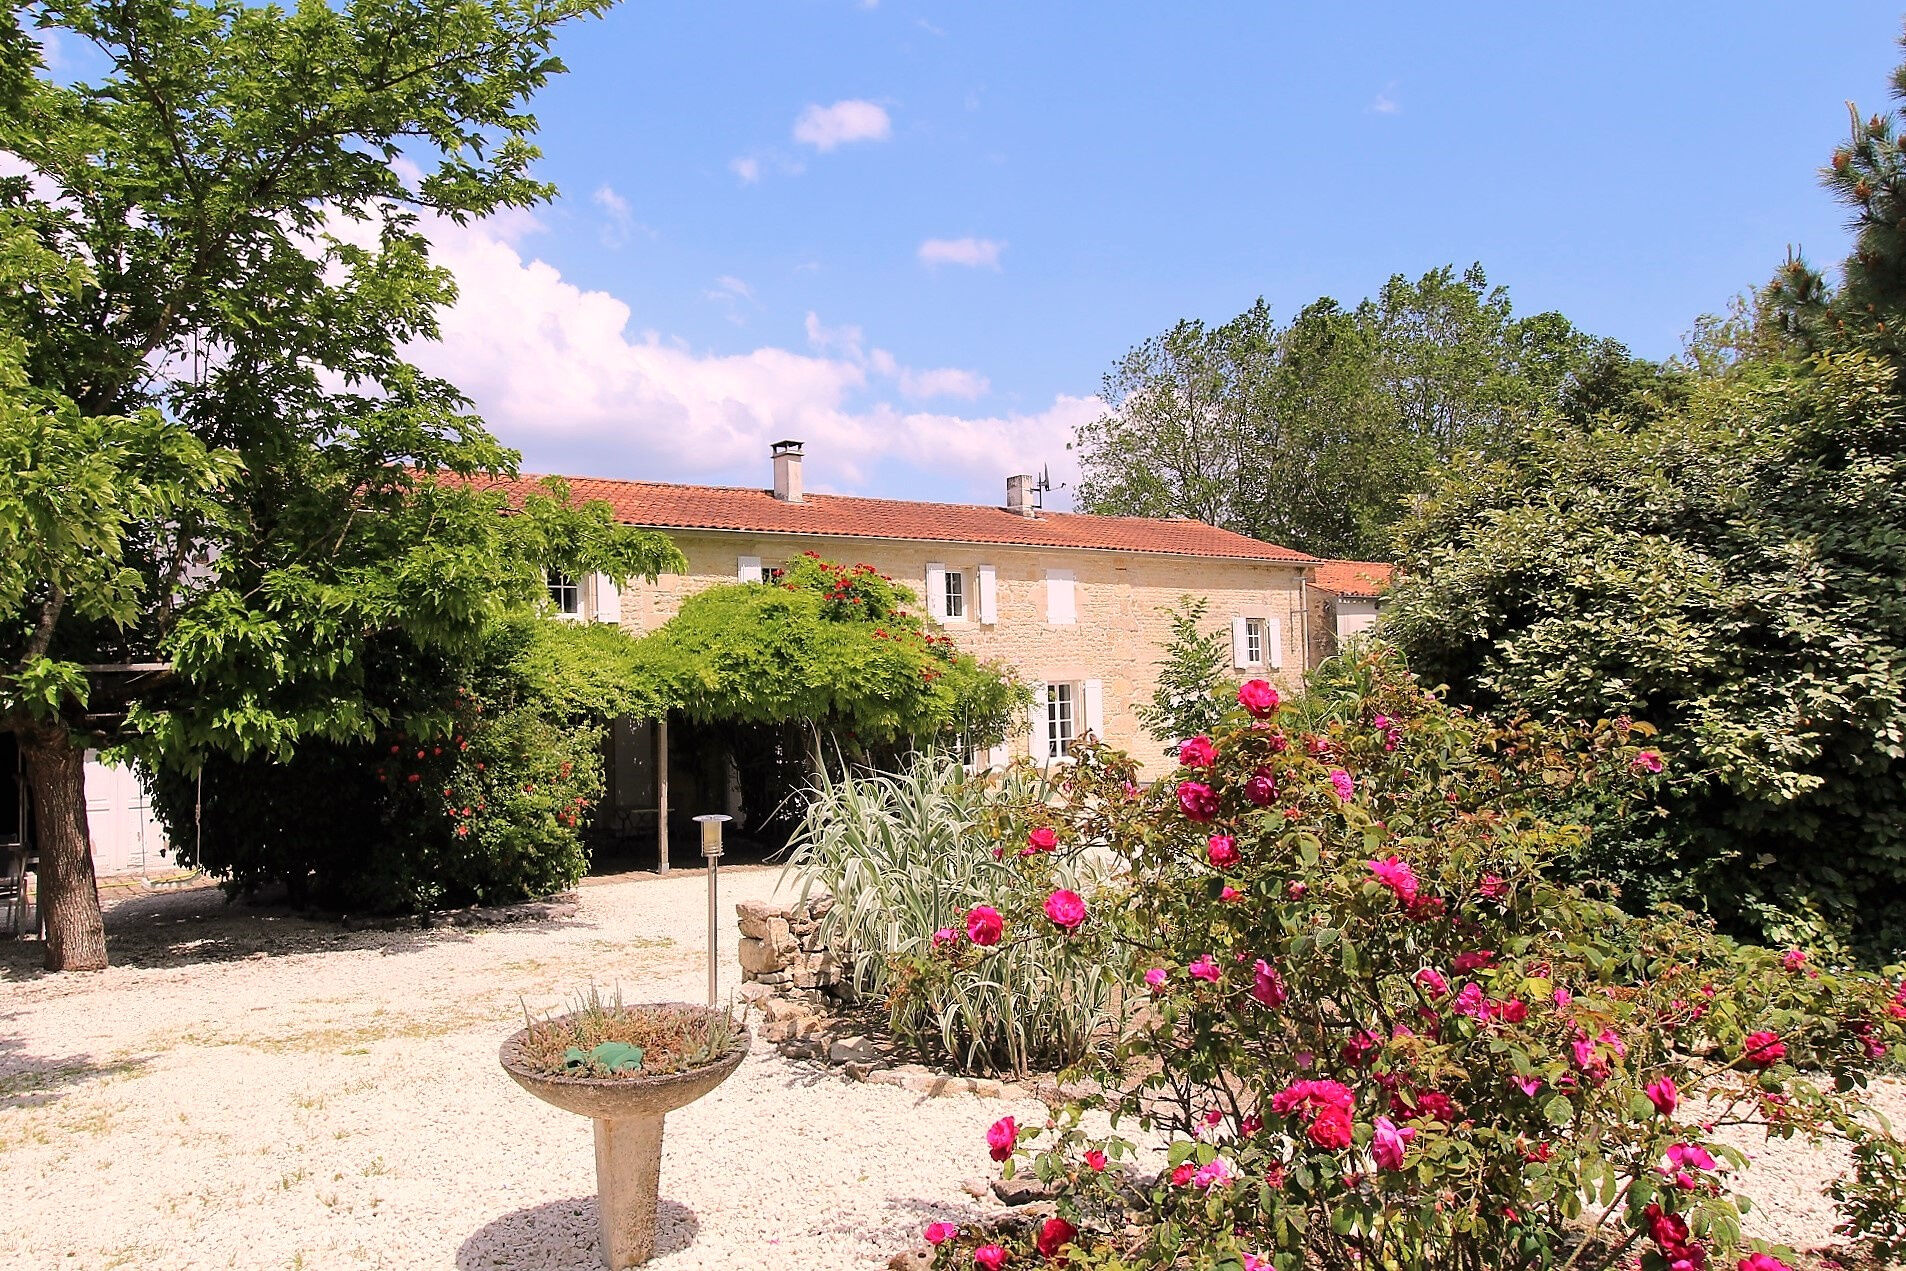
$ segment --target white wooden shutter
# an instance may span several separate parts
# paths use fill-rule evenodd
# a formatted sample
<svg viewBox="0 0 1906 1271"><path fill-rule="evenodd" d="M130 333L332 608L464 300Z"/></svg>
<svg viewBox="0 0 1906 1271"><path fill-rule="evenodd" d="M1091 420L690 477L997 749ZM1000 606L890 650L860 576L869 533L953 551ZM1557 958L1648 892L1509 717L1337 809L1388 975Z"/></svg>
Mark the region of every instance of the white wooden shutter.
<svg viewBox="0 0 1906 1271"><path fill-rule="evenodd" d="M1275 618L1267 618L1264 623L1264 638L1266 642L1265 657L1269 667L1276 669L1282 668L1284 661L1280 619Z"/></svg>
<svg viewBox="0 0 1906 1271"><path fill-rule="evenodd" d="M1103 688L1102 681L1095 679L1087 679L1083 685L1085 728L1097 740L1103 740Z"/></svg>
<svg viewBox="0 0 1906 1271"><path fill-rule="evenodd" d="M758 582L762 580L761 568L763 563L759 556L739 556L738 560L737 575L739 581L748 582Z"/></svg>
<svg viewBox="0 0 1906 1271"><path fill-rule="evenodd" d="M1072 570L1050 569L1046 571L1047 619L1050 625L1069 625L1076 622L1074 574Z"/></svg>
<svg viewBox="0 0 1906 1271"><path fill-rule="evenodd" d="M926 597L928 616L937 621L945 621L947 616L946 608L945 565L937 563L929 563L926 567Z"/></svg>
<svg viewBox="0 0 1906 1271"><path fill-rule="evenodd" d="M1028 754L1034 763L1042 765L1047 761L1050 751L1048 732L1047 697L1047 685L1043 682L1034 682L1032 686L1032 700L1029 710Z"/></svg>
<svg viewBox="0 0 1906 1271"><path fill-rule="evenodd" d="M977 581L978 623L991 625L997 623L997 582L995 565L981 564L977 571Z"/></svg>
<svg viewBox="0 0 1906 1271"><path fill-rule="evenodd" d="M991 746L987 753L988 765L993 768L1002 768L1006 766L1009 760L1007 747L1003 743Z"/></svg>
<svg viewBox="0 0 1906 1271"><path fill-rule="evenodd" d="M1235 616L1232 621L1233 664L1238 669L1246 668L1251 665L1249 657L1248 620L1242 616Z"/></svg>
<svg viewBox="0 0 1906 1271"><path fill-rule="evenodd" d="M611 576L605 573L592 574L591 586L595 620L599 622L619 624L621 620L621 610L619 590Z"/></svg>

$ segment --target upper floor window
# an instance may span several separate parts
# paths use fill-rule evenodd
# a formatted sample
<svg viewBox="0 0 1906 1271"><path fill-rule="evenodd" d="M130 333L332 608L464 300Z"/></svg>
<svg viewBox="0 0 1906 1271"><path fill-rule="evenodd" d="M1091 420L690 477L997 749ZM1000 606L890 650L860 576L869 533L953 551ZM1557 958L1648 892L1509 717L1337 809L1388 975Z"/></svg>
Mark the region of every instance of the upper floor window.
<svg viewBox="0 0 1906 1271"><path fill-rule="evenodd" d="M551 569L546 571L547 586L553 607L560 616L579 616L582 612L582 590L577 580L559 570Z"/></svg>
<svg viewBox="0 0 1906 1271"><path fill-rule="evenodd" d="M951 621L960 621L966 618L964 575L958 570L947 570L944 575L944 611L945 619Z"/></svg>

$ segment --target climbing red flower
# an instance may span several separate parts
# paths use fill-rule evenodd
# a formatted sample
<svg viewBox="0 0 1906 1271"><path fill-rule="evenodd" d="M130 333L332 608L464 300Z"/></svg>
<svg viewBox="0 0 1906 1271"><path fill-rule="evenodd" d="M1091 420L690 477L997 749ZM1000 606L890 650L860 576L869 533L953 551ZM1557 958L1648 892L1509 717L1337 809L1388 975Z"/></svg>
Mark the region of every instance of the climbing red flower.
<svg viewBox="0 0 1906 1271"><path fill-rule="evenodd" d="M973 1256L975 1265L987 1271L997 1271L1004 1266L1007 1259L1007 1251L998 1243L990 1243L976 1248Z"/></svg>
<svg viewBox="0 0 1906 1271"><path fill-rule="evenodd" d="M1207 859L1215 869L1229 869L1237 865L1240 859L1233 836L1218 834L1210 837L1207 846Z"/></svg>
<svg viewBox="0 0 1906 1271"><path fill-rule="evenodd" d="M1198 768L1209 767L1216 760L1216 749L1210 738L1204 734L1186 740L1181 744L1179 754L1180 763L1184 766Z"/></svg>
<svg viewBox="0 0 1906 1271"><path fill-rule="evenodd" d="M1219 809L1218 797L1211 787L1201 782L1186 781L1179 784L1176 792L1180 808L1189 819L1195 822L1209 822L1217 816Z"/></svg>
<svg viewBox="0 0 1906 1271"><path fill-rule="evenodd" d="M1031 830L1028 835L1028 852L1047 853L1056 849L1058 838L1056 830L1049 826L1039 826Z"/></svg>
<svg viewBox="0 0 1906 1271"><path fill-rule="evenodd" d="M1060 888L1051 893L1045 901L1044 912L1054 924L1069 932L1077 929L1085 920L1087 911L1084 901L1077 892Z"/></svg>
<svg viewBox="0 0 1906 1271"><path fill-rule="evenodd" d="M1003 919L997 910L989 906L975 906L969 910L966 919L966 928L969 940L977 946L992 946L998 943L1003 933Z"/></svg>
<svg viewBox="0 0 1906 1271"><path fill-rule="evenodd" d="M1667 1078L1663 1078L1648 1085L1645 1090L1646 1095L1661 1116L1671 1116L1678 1105L1679 1090L1675 1082Z"/></svg>
<svg viewBox="0 0 1906 1271"><path fill-rule="evenodd" d="M954 1224L942 1221L933 1223L927 1226L924 1233L925 1240L931 1245L936 1246L956 1237L960 1229Z"/></svg>
<svg viewBox="0 0 1906 1271"><path fill-rule="evenodd" d="M1367 861L1367 867L1379 882L1390 889L1405 906L1413 904L1417 898L1420 884L1418 879L1409 865L1393 854L1384 859Z"/></svg>
<svg viewBox="0 0 1906 1271"><path fill-rule="evenodd" d="M1237 700L1244 709L1255 718L1262 719L1270 717L1278 708L1280 699L1276 689L1265 679L1253 679L1245 682L1238 689Z"/></svg>
<svg viewBox="0 0 1906 1271"><path fill-rule="evenodd" d="M1061 1249L1076 1237L1079 1228L1061 1217L1047 1218L1040 1227L1035 1239L1035 1245L1039 1253L1048 1258L1056 1257Z"/></svg>
<svg viewBox="0 0 1906 1271"><path fill-rule="evenodd" d="M1747 1063L1763 1068L1772 1066L1786 1057L1787 1049L1777 1034L1770 1031L1755 1031L1742 1038L1742 1056Z"/></svg>
<svg viewBox="0 0 1906 1271"><path fill-rule="evenodd" d="M1017 1139L1018 1129L1014 1117L1008 1116L1000 1119L990 1126L986 1135L990 1157L997 1162L1003 1162L1011 1156Z"/></svg>

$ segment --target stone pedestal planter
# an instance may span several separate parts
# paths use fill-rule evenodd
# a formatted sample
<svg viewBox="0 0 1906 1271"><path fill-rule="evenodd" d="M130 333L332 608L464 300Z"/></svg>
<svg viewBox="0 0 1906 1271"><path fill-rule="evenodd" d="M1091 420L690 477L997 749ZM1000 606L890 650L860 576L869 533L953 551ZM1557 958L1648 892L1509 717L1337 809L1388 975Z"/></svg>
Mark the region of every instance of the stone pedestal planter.
<svg viewBox="0 0 1906 1271"><path fill-rule="evenodd" d="M732 1074L748 1053L752 1038L746 1028L738 1025L736 1039L726 1054L706 1065L660 1076L594 1077L549 1076L527 1068L519 1052L528 1030L520 1030L503 1043L500 1053L501 1065L521 1087L554 1106L593 1119L598 1193L598 1215L602 1262L612 1271L639 1265L653 1255L665 1113L702 1098Z"/></svg>

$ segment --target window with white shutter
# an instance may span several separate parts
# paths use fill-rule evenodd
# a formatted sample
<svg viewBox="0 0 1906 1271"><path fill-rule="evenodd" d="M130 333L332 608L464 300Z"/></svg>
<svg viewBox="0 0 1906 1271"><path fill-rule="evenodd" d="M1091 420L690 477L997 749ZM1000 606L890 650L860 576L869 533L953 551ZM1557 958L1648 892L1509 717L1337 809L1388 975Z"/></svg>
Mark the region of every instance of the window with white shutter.
<svg viewBox="0 0 1906 1271"><path fill-rule="evenodd" d="M1284 664L1284 656L1283 641L1280 621L1274 617L1265 620L1265 637L1268 665L1274 669L1281 669Z"/></svg>
<svg viewBox="0 0 1906 1271"><path fill-rule="evenodd" d="M1101 680L1090 679L1083 682L1084 727L1096 740L1104 741L1103 703L1103 685Z"/></svg>
<svg viewBox="0 0 1906 1271"><path fill-rule="evenodd" d="M558 570L550 569L546 571L547 588L556 616L572 620L579 619L583 616L583 605L582 588L578 580Z"/></svg>
<svg viewBox="0 0 1906 1271"><path fill-rule="evenodd" d="M1240 615L1232 618L1232 654L1233 666L1238 669L1244 669L1250 666L1248 644L1248 620Z"/></svg>
<svg viewBox="0 0 1906 1271"><path fill-rule="evenodd" d="M744 582L763 582L762 565L762 559L757 556L738 556L737 576L738 580Z"/></svg>
<svg viewBox="0 0 1906 1271"><path fill-rule="evenodd" d="M620 591L609 574L597 573L592 576L591 586L595 621L603 623L619 624L621 619Z"/></svg>
<svg viewBox="0 0 1906 1271"><path fill-rule="evenodd" d="M1072 570L1048 569L1046 575L1047 622L1052 625L1070 625L1076 623L1075 576Z"/></svg>
<svg viewBox="0 0 1906 1271"><path fill-rule="evenodd" d="M944 564L930 563L926 567L925 593L929 617L937 621L945 621L947 617L945 589L946 570Z"/></svg>
<svg viewBox="0 0 1906 1271"><path fill-rule="evenodd" d="M983 564L977 568L978 620L981 624L997 625L997 582L995 565Z"/></svg>
<svg viewBox="0 0 1906 1271"><path fill-rule="evenodd" d="M1028 755L1035 763L1044 764L1048 754L1047 685L1042 682L1036 682L1031 685L1031 700L1029 711Z"/></svg>

